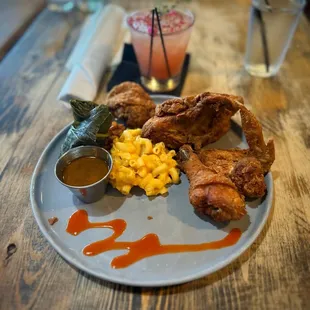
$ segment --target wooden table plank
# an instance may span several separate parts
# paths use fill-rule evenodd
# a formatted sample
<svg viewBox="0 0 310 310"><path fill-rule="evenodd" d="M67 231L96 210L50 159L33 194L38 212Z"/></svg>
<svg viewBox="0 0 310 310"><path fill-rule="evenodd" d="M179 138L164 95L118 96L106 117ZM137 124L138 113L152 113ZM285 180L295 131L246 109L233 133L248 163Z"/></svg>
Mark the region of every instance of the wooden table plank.
<svg viewBox="0 0 310 310"><path fill-rule="evenodd" d="M275 189L272 213L262 233L252 246L232 264L205 278L182 285L159 289L135 288L114 284L94 278L77 270L65 262L46 241L40 232L32 215L28 194L31 175L38 159L45 146L52 138L71 118L70 112L56 101L56 97L67 76L63 66L76 39L79 28L84 17L77 12L67 15L44 11L0 65L0 182L1 190L0 213L0 309L30 308L35 309L236 309L307 309L310 286L310 211L309 207L310 135L310 95L309 91L310 79L310 25L303 17L286 60L278 76L270 79L260 79L251 77L243 70L242 63L248 15L248 1L237 0L230 4L218 1L205 1L189 4L196 13L196 23L189 48L193 55L189 74L183 92L183 96L208 90L234 93L244 96L247 105L257 116L263 124L265 135L274 137L276 146L276 161L272 168ZM141 7L144 3L119 1L129 8ZM99 100L103 100L106 85L104 80Z"/></svg>
<svg viewBox="0 0 310 310"><path fill-rule="evenodd" d="M21 36L33 20L38 13L43 9L46 4L46 0L33 0L29 1L17 0L2 0L0 3L0 18L1 22L0 33L0 61L5 55L8 51L15 43Z"/></svg>

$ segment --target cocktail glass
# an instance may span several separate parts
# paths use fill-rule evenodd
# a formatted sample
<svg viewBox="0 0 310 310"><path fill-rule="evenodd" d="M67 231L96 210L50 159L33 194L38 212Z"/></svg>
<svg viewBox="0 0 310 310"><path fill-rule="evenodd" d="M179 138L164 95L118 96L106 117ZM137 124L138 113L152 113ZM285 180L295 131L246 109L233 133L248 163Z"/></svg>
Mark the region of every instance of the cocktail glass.
<svg viewBox="0 0 310 310"><path fill-rule="evenodd" d="M164 50L160 34L158 23L155 15L154 19L153 36L153 45L151 51L152 17L152 12L148 10L134 12L127 17L127 23L131 32L132 42L138 62L141 75L141 82L146 88L154 92L165 92L173 90L179 85L181 73L192 28L194 21L194 16L189 10L172 10L166 13L160 14L160 23L167 57L165 58Z"/></svg>

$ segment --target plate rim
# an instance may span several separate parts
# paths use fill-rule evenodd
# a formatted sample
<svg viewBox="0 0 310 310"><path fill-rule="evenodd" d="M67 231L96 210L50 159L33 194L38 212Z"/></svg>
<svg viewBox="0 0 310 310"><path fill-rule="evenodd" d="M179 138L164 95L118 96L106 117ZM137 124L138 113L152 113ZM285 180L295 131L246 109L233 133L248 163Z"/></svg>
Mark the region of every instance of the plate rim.
<svg viewBox="0 0 310 310"><path fill-rule="evenodd" d="M45 156L52 147L54 143L71 126L72 122L71 123L62 128L45 147L38 160L31 178L30 191L30 199L32 212L41 232L46 239L55 250L60 255L64 258L66 262L74 266L80 270L97 278L114 283L138 287L161 287L181 284L202 278L222 269L238 258L240 256L251 246L260 234L265 226L267 220L273 205L273 194L274 189L273 182L273 178L270 171L266 176L269 187L268 192L265 199L266 205L261 221L257 229L253 232L251 236L245 240L243 245L235 252L231 254L228 258L223 261L216 263L210 268L192 274L167 281L168 280L158 280L138 281L134 282L123 279L118 276L112 277L101 273L97 274L90 269L89 269L66 253L54 240L46 228L40 215L40 209L37 203L36 204L35 193L36 181ZM176 98L175 96L157 95L153 95L152 98Z"/></svg>

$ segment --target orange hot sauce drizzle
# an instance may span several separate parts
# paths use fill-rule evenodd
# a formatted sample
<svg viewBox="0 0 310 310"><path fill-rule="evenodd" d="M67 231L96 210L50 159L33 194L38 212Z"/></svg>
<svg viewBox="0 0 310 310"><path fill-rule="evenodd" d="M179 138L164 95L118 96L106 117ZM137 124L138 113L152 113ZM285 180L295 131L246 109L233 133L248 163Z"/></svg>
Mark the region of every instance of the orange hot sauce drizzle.
<svg viewBox="0 0 310 310"><path fill-rule="evenodd" d="M179 244L163 245L161 244L157 235L152 233L146 235L139 240L131 242L124 241L119 242L115 240L122 235L125 230L127 225L125 221L121 219L117 219L106 222L90 223L88 219L88 213L84 210L78 210L70 217L66 231L75 236L88 229L95 228L108 228L113 230L113 234L107 238L87 245L83 250L83 255L92 256L111 250L128 250L128 253L114 258L111 262L111 266L114 268L124 268L138 261L151 256L165 254L188 252L195 252L209 250L214 250L231 246L237 243L240 238L242 233L240 229L236 228L232 229L227 236L220 240L216 241L197 244Z"/></svg>

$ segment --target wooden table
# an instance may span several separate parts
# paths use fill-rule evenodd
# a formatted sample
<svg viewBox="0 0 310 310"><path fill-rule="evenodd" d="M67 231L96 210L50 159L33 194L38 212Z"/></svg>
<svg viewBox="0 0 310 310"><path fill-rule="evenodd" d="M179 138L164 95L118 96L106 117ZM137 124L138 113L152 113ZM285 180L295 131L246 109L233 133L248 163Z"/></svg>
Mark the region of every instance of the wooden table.
<svg viewBox="0 0 310 310"><path fill-rule="evenodd" d="M44 0L33 0L29 1L19 0L2 0L0 3L0 18L1 22L0 31L0 60L1 60L18 39L21 36L37 14L43 9L46 4Z"/></svg>
<svg viewBox="0 0 310 310"><path fill-rule="evenodd" d="M306 19L302 19L284 64L278 76L268 79L253 78L244 71L242 64L246 34L249 2L244 0L218 1L197 1L189 6L198 14L189 49L194 56L182 95L196 94L208 90L238 94L244 96L246 104L257 116L263 125L265 136L274 136L276 148L276 161L272 168L275 189L272 213L262 233L256 241L242 256L227 267L207 277L182 285L167 288L151 289L136 288L118 285L97 279L77 270L64 261L47 242L40 232L32 214L29 199L29 184L34 167L42 151L55 134L71 120L71 113L56 101L56 97L67 76L63 65L76 41L84 16L77 12L62 15L44 10L21 39L0 64L0 182L1 186L0 247L1 251L0 270L0 309L175 309L306 309L309 304L310 281L310 135L310 26ZM142 6L139 2L131 1L130 6ZM104 93L106 78L101 89ZM128 7L127 1L119 1Z"/></svg>

